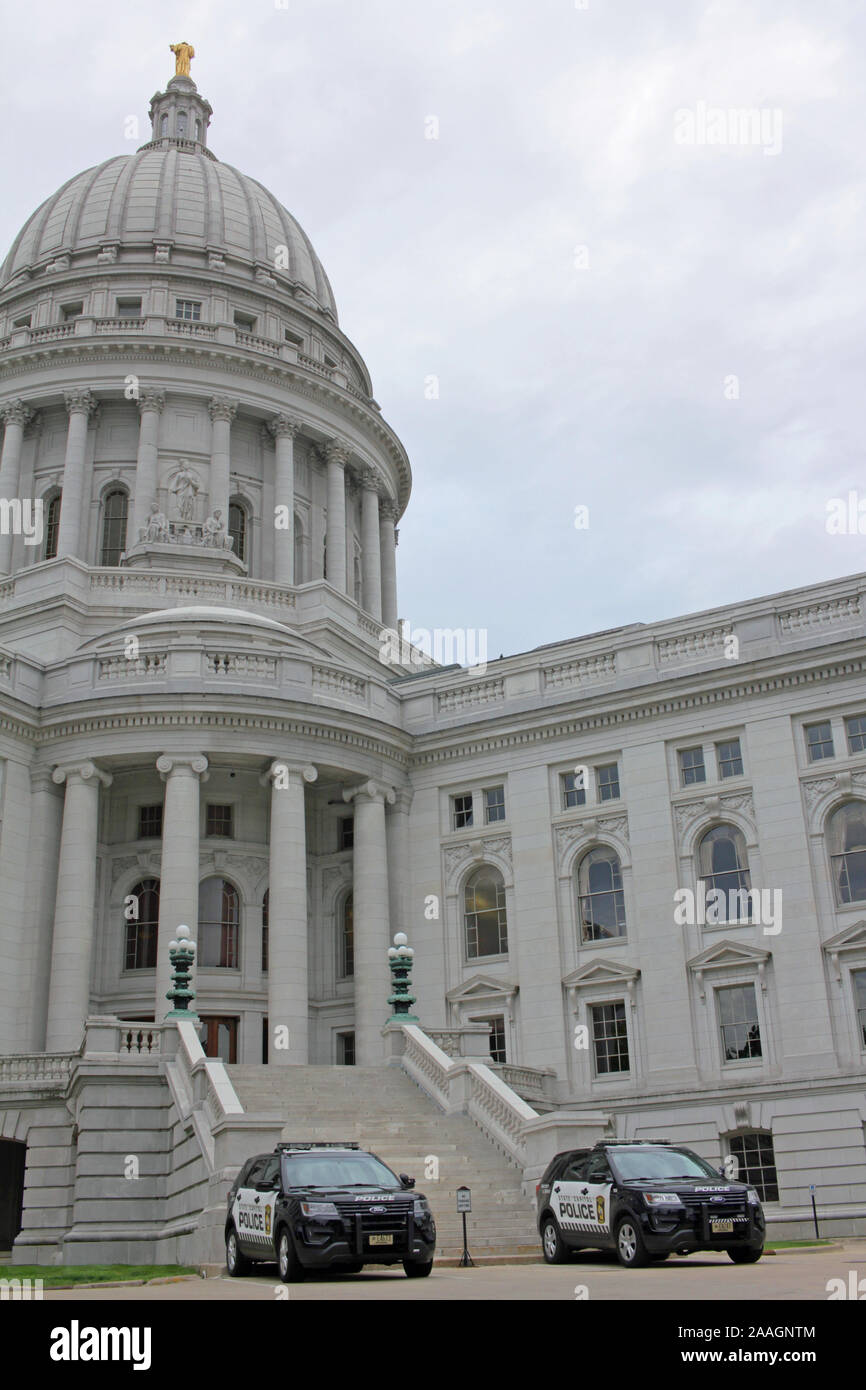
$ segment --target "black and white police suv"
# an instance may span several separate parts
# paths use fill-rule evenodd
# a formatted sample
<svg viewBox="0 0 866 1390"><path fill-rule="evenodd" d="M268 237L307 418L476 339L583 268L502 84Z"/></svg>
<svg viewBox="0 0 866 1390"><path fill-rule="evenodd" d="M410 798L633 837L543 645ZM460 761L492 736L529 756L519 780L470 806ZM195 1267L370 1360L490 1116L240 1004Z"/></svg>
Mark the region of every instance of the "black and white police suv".
<svg viewBox="0 0 866 1390"><path fill-rule="evenodd" d="M726 1251L734 1263L755 1263L763 1253L765 1222L757 1191L745 1183L730 1180L690 1150L664 1140L604 1141L591 1148L558 1153L549 1165L536 1189L538 1227L547 1263L565 1262L571 1253L586 1248L615 1249L621 1264L633 1268L666 1259L673 1251L679 1254L708 1250Z"/></svg>
<svg viewBox="0 0 866 1390"><path fill-rule="evenodd" d="M364 1263L387 1264L402 1263L407 1277L423 1277L431 1274L436 1240L435 1221L425 1196L414 1192L414 1179L396 1175L374 1154L362 1151L357 1144L287 1143L280 1143L272 1154L254 1156L244 1164L228 1194L225 1230L227 1270L232 1277L246 1274L253 1262L276 1262L283 1283L302 1279L306 1270L332 1268L351 1274L360 1271Z"/></svg>

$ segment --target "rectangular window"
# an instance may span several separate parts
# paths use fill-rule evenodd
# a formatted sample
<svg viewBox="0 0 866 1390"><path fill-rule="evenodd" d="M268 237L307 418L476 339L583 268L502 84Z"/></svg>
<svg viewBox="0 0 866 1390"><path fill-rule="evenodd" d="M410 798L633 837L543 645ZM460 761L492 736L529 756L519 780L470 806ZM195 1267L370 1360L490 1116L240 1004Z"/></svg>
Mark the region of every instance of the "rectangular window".
<svg viewBox="0 0 866 1390"><path fill-rule="evenodd" d="M83 314L83 301L66 304L61 306L61 317L63 322L68 322L72 321Z"/></svg>
<svg viewBox="0 0 866 1390"><path fill-rule="evenodd" d="M117 301L117 317L121 318L134 319L140 318L142 314L142 298L119 298Z"/></svg>
<svg viewBox="0 0 866 1390"><path fill-rule="evenodd" d="M743 764L740 741L738 738L733 740L720 742L716 746L719 777L723 779L743 774Z"/></svg>
<svg viewBox="0 0 866 1390"><path fill-rule="evenodd" d="M504 787L500 786L484 790L485 823L489 824L505 820L505 806Z"/></svg>
<svg viewBox="0 0 866 1390"><path fill-rule="evenodd" d="M284 329L284 335L285 341L302 350L304 346L304 340L302 336L293 332L288 329Z"/></svg>
<svg viewBox="0 0 866 1390"><path fill-rule="evenodd" d="M256 318L249 314L239 311L234 311L234 325L243 331L251 333L254 332L256 324Z"/></svg>
<svg viewBox="0 0 866 1390"><path fill-rule="evenodd" d="M682 786L687 786L706 782L706 772L702 746L680 750L679 756Z"/></svg>
<svg viewBox="0 0 866 1390"><path fill-rule="evenodd" d="M563 809L586 805L585 773L570 772L561 775Z"/></svg>
<svg viewBox="0 0 866 1390"><path fill-rule="evenodd" d="M452 829L457 830L473 826L473 801L472 794L463 794L452 797Z"/></svg>
<svg viewBox="0 0 866 1390"><path fill-rule="evenodd" d="M339 1065L355 1066L355 1034L353 1031L337 1034L337 1060Z"/></svg>
<svg viewBox="0 0 866 1390"><path fill-rule="evenodd" d="M201 321L201 309L202 305L201 301L195 301L183 299L176 299L176 317L190 321Z"/></svg>
<svg viewBox="0 0 866 1390"><path fill-rule="evenodd" d="M208 804L206 810L206 836L233 838L233 807L229 805Z"/></svg>
<svg viewBox="0 0 866 1390"><path fill-rule="evenodd" d="M490 1039L489 1044L491 1061L504 1064L506 1060L506 1042L505 1019L502 1015L498 1016L471 1019L471 1023L483 1023L488 1025L490 1029Z"/></svg>
<svg viewBox="0 0 866 1390"><path fill-rule="evenodd" d="M139 806L139 812L138 839L160 838L162 834L162 828L163 808L162 804L146 806Z"/></svg>
<svg viewBox="0 0 866 1390"><path fill-rule="evenodd" d="M13 329L30 328L32 321L32 314L27 314L13 320Z"/></svg>
<svg viewBox="0 0 866 1390"><path fill-rule="evenodd" d="M866 1050L866 970L858 970L851 973L855 996L855 1006L857 1014L859 1043L862 1049Z"/></svg>
<svg viewBox="0 0 866 1390"><path fill-rule="evenodd" d="M762 1057L761 1041L754 984L742 986L726 987L717 991L723 1060L729 1062Z"/></svg>
<svg viewBox="0 0 866 1390"><path fill-rule="evenodd" d="M354 845L354 817L345 817L340 819L339 824L339 834L338 841L340 850L352 849Z"/></svg>
<svg viewBox="0 0 866 1390"><path fill-rule="evenodd" d="M625 1006L623 1001L590 1006L596 1075L629 1072L629 1061Z"/></svg>
<svg viewBox="0 0 866 1390"><path fill-rule="evenodd" d="M614 763L600 767L596 770L598 801L604 801L620 798L620 789L618 769L618 765Z"/></svg>
<svg viewBox="0 0 866 1390"><path fill-rule="evenodd" d="M866 716L851 717L845 721L848 741L849 753L856 753L866 751Z"/></svg>
<svg viewBox="0 0 866 1390"><path fill-rule="evenodd" d="M778 1183L772 1135L766 1131L729 1136L726 1142L730 1153L736 1159L737 1167L735 1176L738 1181L746 1183L755 1188L762 1202L779 1201Z"/></svg>
<svg viewBox="0 0 866 1390"><path fill-rule="evenodd" d="M831 725L830 721L824 721L813 725L806 726L805 732L808 758L810 762L833 757L834 753Z"/></svg>

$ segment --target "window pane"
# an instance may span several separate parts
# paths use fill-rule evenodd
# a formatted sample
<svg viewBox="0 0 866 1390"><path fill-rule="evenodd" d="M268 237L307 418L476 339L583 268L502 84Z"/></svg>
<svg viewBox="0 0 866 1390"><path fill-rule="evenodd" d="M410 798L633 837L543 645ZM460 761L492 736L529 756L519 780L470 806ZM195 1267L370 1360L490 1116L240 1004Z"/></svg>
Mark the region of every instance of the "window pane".
<svg viewBox="0 0 866 1390"><path fill-rule="evenodd" d="M161 803L155 805L139 807L139 822L138 839L159 838L162 834L162 827L163 807Z"/></svg>
<svg viewBox="0 0 866 1390"><path fill-rule="evenodd" d="M808 757L810 761L815 761L825 758L834 757L834 752L831 727L829 720L806 727L805 732L806 736Z"/></svg>
<svg viewBox="0 0 866 1390"><path fill-rule="evenodd" d="M762 1201L779 1201L779 1194L772 1135L765 1132L729 1136L727 1142L730 1152L737 1160L737 1179L754 1187Z"/></svg>
<svg viewBox="0 0 866 1390"><path fill-rule="evenodd" d="M845 905L866 899L866 802L851 802L839 808L833 815L828 824L828 839L833 877L838 905Z"/></svg>
<svg viewBox="0 0 866 1390"><path fill-rule="evenodd" d="M473 825L472 800L472 794L463 794L452 797L453 815L453 829L462 829Z"/></svg>
<svg viewBox="0 0 866 1390"><path fill-rule="evenodd" d="M687 785L705 782L706 776L703 752L703 747L680 750L680 761L682 784Z"/></svg>
<svg viewBox="0 0 866 1390"><path fill-rule="evenodd" d="M485 808L485 819L487 823L505 820L505 809L504 786L484 790Z"/></svg>
<svg viewBox="0 0 866 1390"><path fill-rule="evenodd" d="M206 835L231 838L233 834L232 817L233 806L229 805L208 804L206 811Z"/></svg>
<svg viewBox="0 0 866 1390"><path fill-rule="evenodd" d="M157 961L157 940L159 909L159 880L147 879L136 884L129 896L135 899L137 919L130 920L125 914L126 927L125 948L125 969L155 969Z"/></svg>
<svg viewBox="0 0 866 1390"><path fill-rule="evenodd" d="M61 507L61 494L56 494L47 502L45 525L45 559L56 558L59 532L59 526Z"/></svg>
<svg viewBox="0 0 866 1390"><path fill-rule="evenodd" d="M469 878L464 891L464 924L466 940L467 958L504 954L507 950L507 936L505 892L501 877L495 869L485 866Z"/></svg>
<svg viewBox="0 0 866 1390"><path fill-rule="evenodd" d="M743 764L739 739L728 741L717 744L717 755L720 778L742 775L743 771Z"/></svg>
<svg viewBox="0 0 866 1390"><path fill-rule="evenodd" d="M866 751L866 716L859 716L846 720L846 726L849 748L849 752L853 753Z"/></svg>
<svg viewBox="0 0 866 1390"><path fill-rule="evenodd" d="M586 804L586 798L585 777L583 773L567 773L562 775L563 805L565 809Z"/></svg>
<svg viewBox="0 0 866 1390"><path fill-rule="evenodd" d="M620 863L614 850L599 847L585 855L578 869L578 913L583 941L589 941L624 936L626 928L626 921Z"/></svg>
<svg viewBox="0 0 866 1390"><path fill-rule="evenodd" d="M761 1044L754 985L721 988L717 992L723 1055L725 1061L734 1061L762 1056Z"/></svg>
<svg viewBox="0 0 866 1390"><path fill-rule="evenodd" d="M625 1010L624 1002L618 1002L592 1006L590 1010L592 1025L596 1071L598 1075L625 1072L629 1070L629 1064Z"/></svg>
<svg viewBox="0 0 866 1390"><path fill-rule="evenodd" d="M229 508L229 519L228 532L233 541L232 552L242 561L246 562L246 512L240 504L232 503Z"/></svg>
<svg viewBox="0 0 866 1390"><path fill-rule="evenodd" d="M615 763L597 768L597 776L598 796L600 801L620 798L620 792L618 770L618 765Z"/></svg>
<svg viewBox="0 0 866 1390"><path fill-rule="evenodd" d="M857 1013L859 1037L860 1046L866 1050L866 970L859 970L852 973L855 995L855 1006Z"/></svg>
<svg viewBox="0 0 866 1390"><path fill-rule="evenodd" d="M699 875L704 881L708 893L712 891L723 894L722 898L715 900L719 921L746 920L748 899L739 895L750 892L750 881L744 836L735 826L721 825L715 827L704 836L699 847Z"/></svg>
<svg viewBox="0 0 866 1390"><path fill-rule="evenodd" d="M200 885L199 898L199 962L202 967L215 968L237 968L238 960L239 913L239 900L237 892L231 884L219 878L209 878Z"/></svg>

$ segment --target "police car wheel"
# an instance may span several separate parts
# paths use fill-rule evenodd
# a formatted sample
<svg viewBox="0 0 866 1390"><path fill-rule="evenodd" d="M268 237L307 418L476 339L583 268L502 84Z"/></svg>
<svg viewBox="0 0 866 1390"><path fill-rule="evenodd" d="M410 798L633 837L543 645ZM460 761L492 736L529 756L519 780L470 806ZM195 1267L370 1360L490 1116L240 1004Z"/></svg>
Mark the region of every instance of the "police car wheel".
<svg viewBox="0 0 866 1390"><path fill-rule="evenodd" d="M729 1257L734 1263L739 1264L756 1263L763 1256L763 1247L756 1249L749 1247L733 1247L728 1250Z"/></svg>
<svg viewBox="0 0 866 1390"><path fill-rule="evenodd" d="M553 1217L547 1217L542 1228L542 1247L545 1260L549 1263L563 1263L567 1261L569 1253L562 1238L558 1225Z"/></svg>
<svg viewBox="0 0 866 1390"><path fill-rule="evenodd" d="M433 1261L425 1262L404 1260L403 1265L405 1273L408 1278L420 1278L429 1276L433 1267Z"/></svg>
<svg viewBox="0 0 866 1390"><path fill-rule="evenodd" d="M278 1270L281 1281L285 1283L296 1282L303 1278L303 1269L298 1258L290 1234L284 1226L279 1235L277 1250L277 1256Z"/></svg>
<svg viewBox="0 0 866 1390"><path fill-rule="evenodd" d="M626 1215L618 1224L616 1236L616 1248L619 1261L624 1267L633 1268L645 1266L648 1262L648 1256L636 1220Z"/></svg>
<svg viewBox="0 0 866 1390"><path fill-rule="evenodd" d="M250 1264L240 1249L236 1232L233 1227L226 1238L226 1264L228 1272L231 1277L240 1277L249 1272Z"/></svg>

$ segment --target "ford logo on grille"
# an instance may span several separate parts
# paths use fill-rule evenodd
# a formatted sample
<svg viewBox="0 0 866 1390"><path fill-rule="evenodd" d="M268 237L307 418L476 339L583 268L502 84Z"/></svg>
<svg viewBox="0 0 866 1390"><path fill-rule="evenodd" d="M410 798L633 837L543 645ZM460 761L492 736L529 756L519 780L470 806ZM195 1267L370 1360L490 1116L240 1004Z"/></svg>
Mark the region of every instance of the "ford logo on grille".
<svg viewBox="0 0 866 1390"><path fill-rule="evenodd" d="M385 1206L373 1206L368 1209L373 1213L383 1213L387 1210Z"/></svg>

